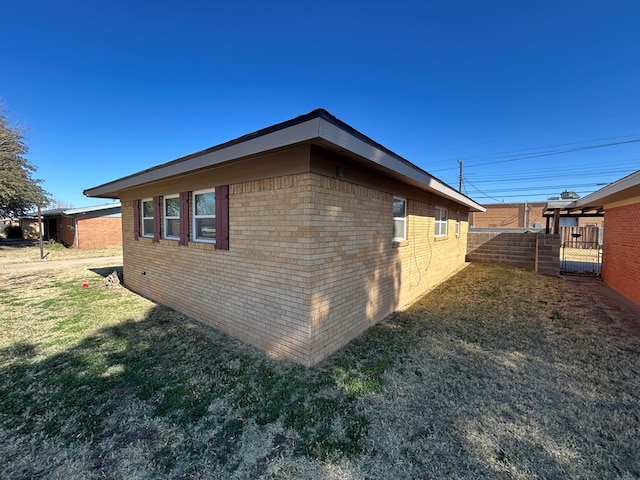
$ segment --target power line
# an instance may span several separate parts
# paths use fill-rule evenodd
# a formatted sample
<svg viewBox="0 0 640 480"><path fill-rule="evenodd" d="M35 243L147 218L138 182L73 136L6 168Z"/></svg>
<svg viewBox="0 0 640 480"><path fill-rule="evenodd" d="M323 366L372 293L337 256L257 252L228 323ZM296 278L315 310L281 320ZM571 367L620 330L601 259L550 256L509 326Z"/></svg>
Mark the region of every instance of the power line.
<svg viewBox="0 0 640 480"><path fill-rule="evenodd" d="M544 150L537 152L534 150L540 150L544 148L551 148L557 146L563 146L582 143L582 142L554 145L546 147L539 147L488 154L462 157L464 160L471 163L468 167L473 167L523 160L531 158L536 158L557 155L601 148L605 148L622 145L640 142L640 139L633 139L624 141L604 143L564 149L548 150ZM489 162L479 163L473 163L473 159L493 158L491 157L500 159ZM454 167L436 169L429 169L433 172L438 172L456 169ZM615 138L627 138L638 134L621 137L612 137ZM511 158L503 158L508 155Z"/></svg>
<svg viewBox="0 0 640 480"><path fill-rule="evenodd" d="M583 184L561 185L541 186L523 187L503 188L484 190L484 192L498 193L501 192L512 192L523 191L525 192L537 190L550 190L555 189L562 190L569 189L574 190L578 188L605 186L608 183L592 183L588 184Z"/></svg>

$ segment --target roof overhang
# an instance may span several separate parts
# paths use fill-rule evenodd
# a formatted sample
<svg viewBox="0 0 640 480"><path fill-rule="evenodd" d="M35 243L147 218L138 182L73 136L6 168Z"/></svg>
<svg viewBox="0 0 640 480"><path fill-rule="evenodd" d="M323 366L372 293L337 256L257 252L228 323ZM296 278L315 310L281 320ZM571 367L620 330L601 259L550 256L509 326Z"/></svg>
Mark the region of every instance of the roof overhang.
<svg viewBox="0 0 640 480"><path fill-rule="evenodd" d="M322 109L320 109L285 122L269 127L222 144L90 189L85 190L84 194L91 197L112 198L119 198L120 191L206 168L270 151L306 143L332 149L356 158L372 167L392 177L416 187L436 194L467 207L472 211L485 211L484 207L440 180L364 135Z"/></svg>
<svg viewBox="0 0 640 480"><path fill-rule="evenodd" d="M601 207L623 201L633 197L640 196L640 170L631 174L604 187L599 190L580 199L576 200L575 205L577 208Z"/></svg>
<svg viewBox="0 0 640 480"><path fill-rule="evenodd" d="M63 211L63 214L69 216L78 215L86 213L90 213L118 208L122 207L120 202L113 202L113 203L95 206L78 208L67 209Z"/></svg>
<svg viewBox="0 0 640 480"><path fill-rule="evenodd" d="M558 209L560 216L577 217L599 217L604 216L605 207L620 202L636 197L640 197L640 170L639 170L596 191L582 198L571 201L554 201L550 201L543 212L543 216L553 216L556 209Z"/></svg>

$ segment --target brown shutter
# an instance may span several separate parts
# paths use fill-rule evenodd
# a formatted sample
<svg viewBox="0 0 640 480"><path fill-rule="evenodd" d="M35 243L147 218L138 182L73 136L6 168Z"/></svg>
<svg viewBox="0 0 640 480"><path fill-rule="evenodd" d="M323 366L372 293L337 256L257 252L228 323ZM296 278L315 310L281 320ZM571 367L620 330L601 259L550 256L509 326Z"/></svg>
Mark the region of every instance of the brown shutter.
<svg viewBox="0 0 640 480"><path fill-rule="evenodd" d="M216 249L229 250L229 202L228 185L224 185L215 187L216 229Z"/></svg>
<svg viewBox="0 0 640 480"><path fill-rule="evenodd" d="M154 232L153 241L158 243L160 239L161 227L161 196L154 196L153 199L154 228Z"/></svg>
<svg viewBox="0 0 640 480"><path fill-rule="evenodd" d="M134 240L138 240L140 236L140 204L141 204L140 200L135 200L131 203L133 203L133 230Z"/></svg>
<svg viewBox="0 0 640 480"><path fill-rule="evenodd" d="M180 216L180 234L179 245L187 246L189 239L189 192L180 192L179 196Z"/></svg>

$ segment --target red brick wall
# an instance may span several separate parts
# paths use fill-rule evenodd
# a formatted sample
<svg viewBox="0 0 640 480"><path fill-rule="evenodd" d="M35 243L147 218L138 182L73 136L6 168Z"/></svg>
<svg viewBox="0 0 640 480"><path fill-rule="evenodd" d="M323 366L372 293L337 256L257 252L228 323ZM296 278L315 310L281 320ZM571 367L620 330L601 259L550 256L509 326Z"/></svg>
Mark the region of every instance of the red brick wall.
<svg viewBox="0 0 640 480"><path fill-rule="evenodd" d="M615 208L605 208L605 220L602 274L603 280L611 287L640 306L640 202Z"/></svg>
<svg viewBox="0 0 640 480"><path fill-rule="evenodd" d="M122 246L122 223L120 217L96 217L92 218L77 218L78 244L78 249L86 249L118 246Z"/></svg>
<svg viewBox="0 0 640 480"><path fill-rule="evenodd" d="M72 218L68 217L56 217L56 240L71 248L75 248L75 231Z"/></svg>

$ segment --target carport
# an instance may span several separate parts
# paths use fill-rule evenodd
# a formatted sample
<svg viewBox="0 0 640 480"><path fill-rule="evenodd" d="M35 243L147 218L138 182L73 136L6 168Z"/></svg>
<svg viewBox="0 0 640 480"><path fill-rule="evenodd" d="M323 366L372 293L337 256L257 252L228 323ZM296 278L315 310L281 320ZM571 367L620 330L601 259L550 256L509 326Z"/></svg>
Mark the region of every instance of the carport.
<svg viewBox="0 0 640 480"><path fill-rule="evenodd" d="M563 221L563 219L604 218L604 208L600 205L579 205L577 200L551 200L543 210L543 216L546 220L546 233L559 233L561 237L560 260L560 274L600 276L602 261L602 232L598 227L580 226L576 222Z"/></svg>

